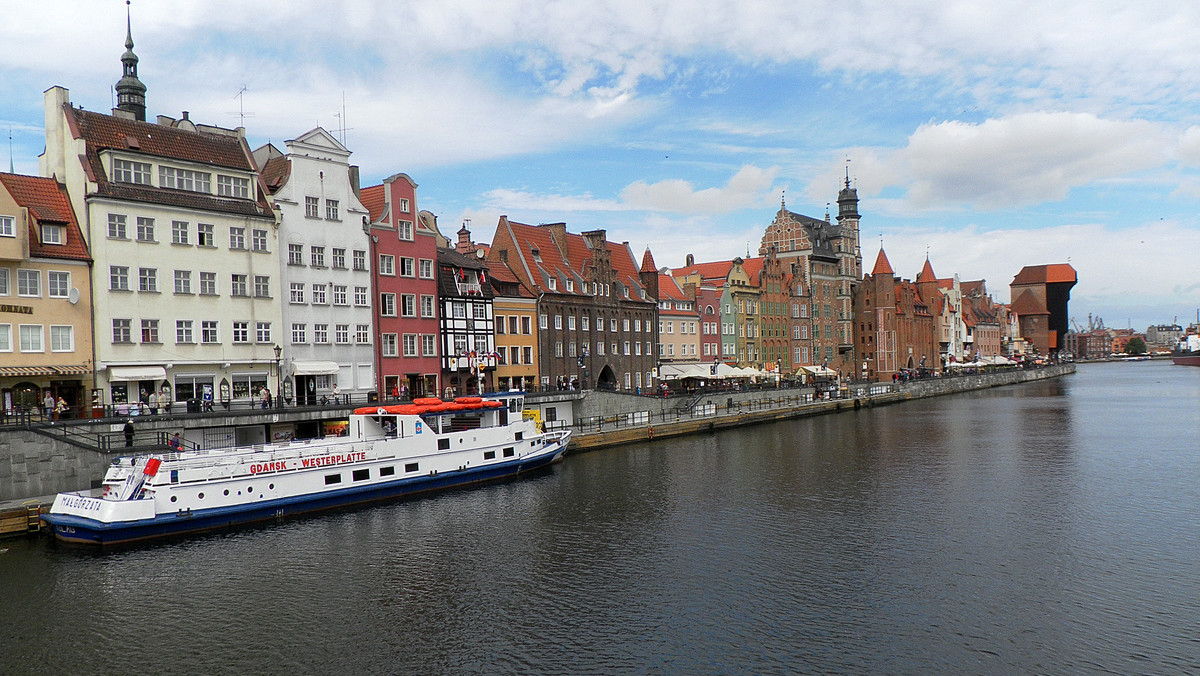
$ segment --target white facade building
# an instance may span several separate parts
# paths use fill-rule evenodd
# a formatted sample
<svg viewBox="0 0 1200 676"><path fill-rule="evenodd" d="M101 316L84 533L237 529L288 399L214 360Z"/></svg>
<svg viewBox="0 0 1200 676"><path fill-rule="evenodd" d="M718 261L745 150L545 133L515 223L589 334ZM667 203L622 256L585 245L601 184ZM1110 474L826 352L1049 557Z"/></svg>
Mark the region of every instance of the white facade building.
<svg viewBox="0 0 1200 676"><path fill-rule="evenodd" d="M92 402L135 407L139 399L155 408L161 395L177 406L253 402L262 386L278 393L274 349L281 339L279 248L276 220L244 139L244 131L196 125L184 114L180 121L160 115L156 124L142 121L134 109L114 110L112 116L72 107L66 89L54 86L45 93L46 150L40 158L40 172L65 183L94 260L92 276L97 383Z"/></svg>
<svg viewBox="0 0 1200 676"><path fill-rule="evenodd" d="M348 160L351 153L328 132L318 127L286 143L286 156L269 144L256 150L254 154L280 217L280 265L282 317L283 372L286 384L292 378L299 403L316 404L331 396L335 385L342 394L363 393L375 390L372 295L372 276L368 254L370 238L364 226L368 213L358 198Z"/></svg>

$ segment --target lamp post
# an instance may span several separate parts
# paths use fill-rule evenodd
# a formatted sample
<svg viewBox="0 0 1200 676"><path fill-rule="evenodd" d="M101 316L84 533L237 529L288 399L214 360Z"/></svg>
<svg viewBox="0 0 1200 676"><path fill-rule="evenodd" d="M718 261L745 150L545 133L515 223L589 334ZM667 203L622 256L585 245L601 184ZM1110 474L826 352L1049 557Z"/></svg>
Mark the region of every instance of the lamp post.
<svg viewBox="0 0 1200 676"><path fill-rule="evenodd" d="M275 360L275 368L277 383L275 406L277 408L281 408L282 402L282 386L281 371L280 367L282 347L276 344L273 349Z"/></svg>

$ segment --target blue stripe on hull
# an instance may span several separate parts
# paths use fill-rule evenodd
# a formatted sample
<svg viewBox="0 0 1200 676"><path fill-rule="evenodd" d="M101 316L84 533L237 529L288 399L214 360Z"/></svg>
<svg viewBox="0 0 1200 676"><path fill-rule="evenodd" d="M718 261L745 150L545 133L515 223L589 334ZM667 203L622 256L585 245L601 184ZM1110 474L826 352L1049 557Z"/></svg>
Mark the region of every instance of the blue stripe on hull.
<svg viewBox="0 0 1200 676"><path fill-rule="evenodd" d="M320 511L513 477L551 464L562 457L563 449L536 458L397 480L389 482L266 501L240 506L161 515L141 521L106 524L74 515L46 514L41 518L52 526L57 538L66 542L101 545L111 545L191 533L223 529Z"/></svg>

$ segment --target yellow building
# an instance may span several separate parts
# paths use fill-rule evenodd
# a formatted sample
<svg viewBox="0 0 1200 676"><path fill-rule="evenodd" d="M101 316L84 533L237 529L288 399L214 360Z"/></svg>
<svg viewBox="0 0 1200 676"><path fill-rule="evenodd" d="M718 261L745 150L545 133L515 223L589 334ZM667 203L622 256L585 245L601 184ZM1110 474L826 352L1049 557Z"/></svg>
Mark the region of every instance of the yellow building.
<svg viewBox="0 0 1200 676"><path fill-rule="evenodd" d="M488 281L494 289L493 312L495 319L496 350L499 356L494 377L496 389L500 391L511 390L528 390L534 388L538 382L537 297L524 287L504 262L492 261L488 264Z"/></svg>
<svg viewBox="0 0 1200 676"><path fill-rule="evenodd" d="M44 415L47 396L60 416L90 415L93 343L91 316L90 255L64 186L52 179L0 173L0 412L6 414L23 410L38 410Z"/></svg>

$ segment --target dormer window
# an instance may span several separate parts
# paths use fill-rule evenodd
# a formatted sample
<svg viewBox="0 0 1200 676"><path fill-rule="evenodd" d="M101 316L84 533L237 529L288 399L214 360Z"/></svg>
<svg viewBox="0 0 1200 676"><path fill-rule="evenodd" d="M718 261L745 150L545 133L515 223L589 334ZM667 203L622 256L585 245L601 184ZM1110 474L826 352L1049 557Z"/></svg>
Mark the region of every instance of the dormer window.
<svg viewBox="0 0 1200 676"><path fill-rule="evenodd" d="M47 245L62 245L65 243L64 230L63 226L54 224L43 224L41 227L41 236L42 244Z"/></svg>
<svg viewBox="0 0 1200 676"><path fill-rule="evenodd" d="M113 180L119 182L131 183L145 185L151 185L151 165L148 163L137 162L113 158Z"/></svg>
<svg viewBox="0 0 1200 676"><path fill-rule="evenodd" d="M548 285L549 289L553 291L557 289L557 279L554 277L548 277Z"/></svg>
<svg viewBox="0 0 1200 676"><path fill-rule="evenodd" d="M159 166L159 187L205 193L211 193L211 181L209 173L182 169L166 166Z"/></svg>
<svg viewBox="0 0 1200 676"><path fill-rule="evenodd" d="M224 197L231 197L245 199L249 199L249 179L239 177L223 175L218 175L217 179L218 187L218 195Z"/></svg>
<svg viewBox="0 0 1200 676"><path fill-rule="evenodd" d="M566 290L569 292L574 292L574 285L573 280L567 278L566 283Z"/></svg>

